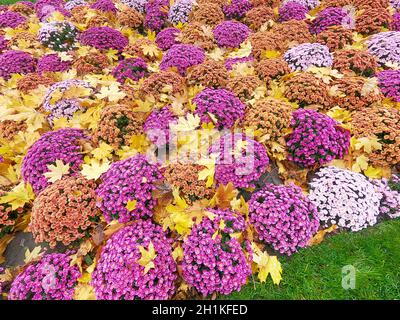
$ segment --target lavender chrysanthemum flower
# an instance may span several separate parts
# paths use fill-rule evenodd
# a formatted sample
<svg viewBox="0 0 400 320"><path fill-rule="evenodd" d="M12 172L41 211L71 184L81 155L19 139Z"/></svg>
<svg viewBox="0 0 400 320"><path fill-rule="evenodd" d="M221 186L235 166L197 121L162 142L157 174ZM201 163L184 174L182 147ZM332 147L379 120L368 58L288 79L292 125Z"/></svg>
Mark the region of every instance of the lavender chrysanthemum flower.
<svg viewBox="0 0 400 320"><path fill-rule="evenodd" d="M255 183L267 169L269 162L269 158L266 150L264 146L258 142L240 133L231 134L229 133L224 135L214 144L210 148L209 153L217 155L216 159L215 174L215 179L218 184L226 185L231 182L236 188L248 188L255 187Z"/></svg>
<svg viewBox="0 0 400 320"><path fill-rule="evenodd" d="M21 171L23 180L31 184L34 191L37 194L50 184L44 174L49 171L48 165L54 164L56 160L62 160L64 164L69 164L71 174L78 172L83 161L82 147L79 145L79 141L82 140L88 139L82 131L78 129L67 128L45 133L30 147L23 160Z"/></svg>
<svg viewBox="0 0 400 320"><path fill-rule="evenodd" d="M35 8L36 14L40 21L45 21L47 17L51 16L54 12L58 11L59 12L65 16L69 17L70 13L65 9L64 4L65 4L63 0L38 0L35 4Z"/></svg>
<svg viewBox="0 0 400 320"><path fill-rule="evenodd" d="M102 249L99 260L93 273L91 284L94 288L97 299L102 300L165 300L171 298L175 291L176 265L172 255L171 241L166 237L165 233L160 226L154 224L149 220L145 221L139 220L132 225L127 226L117 232L110 238ZM152 262L152 266L148 269L140 263L143 250L154 250L154 256Z"/></svg>
<svg viewBox="0 0 400 320"><path fill-rule="evenodd" d="M199 115L202 122L206 123L213 122L213 116L217 129L231 129L236 122L244 117L245 110L245 106L231 91L224 89L216 89L206 88L194 97L193 102L196 106L195 114Z"/></svg>
<svg viewBox="0 0 400 320"><path fill-rule="evenodd" d="M325 228L334 224L340 227L353 231L357 231L373 225L377 223L377 218L380 212L380 203L382 196L364 175L335 167L325 167L316 172L316 176L310 183L310 190L309 199L316 205L321 225Z"/></svg>
<svg viewBox="0 0 400 320"><path fill-rule="evenodd" d="M19 74L26 74L31 73L35 71L37 62L29 53L23 51L13 50L3 52L0 56L0 76L7 80L14 74L18 73Z"/></svg>
<svg viewBox="0 0 400 320"><path fill-rule="evenodd" d="M224 14L225 14L228 19L236 19L238 20L244 17L247 12L251 9L252 9L253 5L250 0L233 0L228 3L230 4L224 4L223 9Z"/></svg>
<svg viewBox="0 0 400 320"><path fill-rule="evenodd" d="M339 123L327 116L314 110L300 109L294 112L291 124L293 131L286 139L288 150L288 160L295 162L299 166L303 168L309 168L325 164L335 159L341 159L348 151L350 144L350 132L339 126Z"/></svg>
<svg viewBox="0 0 400 320"><path fill-rule="evenodd" d="M70 10L70 11L74 8L80 6L84 6L88 4L89 3L85 0L68 0L65 4L65 9Z"/></svg>
<svg viewBox="0 0 400 320"><path fill-rule="evenodd" d="M26 22L26 18L24 16L17 12L9 11L7 11L3 13L0 13L0 28L7 28L5 27L15 28L22 24L22 23Z"/></svg>
<svg viewBox="0 0 400 320"><path fill-rule="evenodd" d="M70 23L65 21L59 22L55 22L45 23L40 29L38 33L38 40L44 45L56 51L67 51L73 48L78 32L75 26Z"/></svg>
<svg viewBox="0 0 400 320"><path fill-rule="evenodd" d="M106 12L116 13L117 11L117 9L114 4L111 0L97 0L97 1L93 3L90 7L90 8L101 11Z"/></svg>
<svg viewBox="0 0 400 320"><path fill-rule="evenodd" d="M290 49L284 54L284 58L292 70L293 71L298 71L296 70L304 71L310 67L314 66L317 67L331 67L333 63L333 56L330 52L328 47L324 45L317 43L305 43L294 47Z"/></svg>
<svg viewBox="0 0 400 320"><path fill-rule="evenodd" d="M129 44L128 39L119 31L106 26L100 27L91 27L82 33L80 34L79 41L84 45L92 46L100 50L107 50L112 49L116 50L121 51Z"/></svg>
<svg viewBox="0 0 400 320"><path fill-rule="evenodd" d="M37 71L39 74L45 72L64 72L70 69L71 65L72 64L68 61L62 61L60 57L56 54L49 54L41 57L38 61L37 67Z"/></svg>
<svg viewBox="0 0 400 320"><path fill-rule="evenodd" d="M348 14L343 8L337 7L329 7L319 12L317 16L313 21L310 27L310 32L313 34L318 34L325 30L331 26L341 25L348 21Z"/></svg>
<svg viewBox="0 0 400 320"><path fill-rule="evenodd" d="M385 96L385 97L392 98L395 102L400 102L400 70L384 70L377 75L378 80L380 89L381 91Z"/></svg>
<svg viewBox="0 0 400 320"><path fill-rule="evenodd" d="M400 179L394 174L390 180L385 178L378 180L374 179L370 179L370 182L376 187L376 191L380 193L382 197L380 204L380 214L385 217L393 219L400 217Z"/></svg>
<svg viewBox="0 0 400 320"><path fill-rule="evenodd" d="M270 184L266 184L262 189L254 193L249 201L250 221L254 226L260 239L280 253L290 255L307 246L310 240L318 229L319 225L318 215L316 206L304 195L301 188L292 184L288 186L278 186Z"/></svg>
<svg viewBox="0 0 400 320"><path fill-rule="evenodd" d="M246 228L246 224L244 218L239 214L227 210L207 208L207 210L214 218L204 217L201 222L193 227L190 234L185 241L183 245L183 254L182 271L184 280L198 291L204 296L216 293L227 295L234 291L239 291L242 286L246 283L248 278L251 274L251 267L241 243L233 234L244 232ZM242 244L248 246L247 241Z"/></svg>
<svg viewBox="0 0 400 320"><path fill-rule="evenodd" d="M16 277L12 283L8 297L11 300L72 300L75 292L74 288L78 283L78 279L82 276L77 265L71 266L71 259L67 254L59 253L52 253L44 256L37 262L28 266L23 272Z"/></svg>
<svg viewBox="0 0 400 320"><path fill-rule="evenodd" d="M146 62L140 58L129 58L122 61L113 69L112 74L117 80L117 81L121 83L125 83L126 79L131 79L137 81L144 77L148 74Z"/></svg>
<svg viewBox="0 0 400 320"><path fill-rule="evenodd" d="M146 11L146 4L147 4L149 0L122 0L120 1L129 7L141 13L145 13Z"/></svg>
<svg viewBox="0 0 400 320"><path fill-rule="evenodd" d="M178 44L179 44L179 40L176 40L177 35L181 32L180 30L176 28L170 27L171 28L166 28L159 32L156 37L156 43L158 47L162 50L166 50L170 49L173 45Z"/></svg>
<svg viewBox="0 0 400 320"><path fill-rule="evenodd" d="M394 8L396 9L400 9L400 0L390 0L390 5Z"/></svg>
<svg viewBox="0 0 400 320"><path fill-rule="evenodd" d="M169 10L168 17L169 21L174 24L178 24L179 22L184 23L188 22L189 18L189 15L192 10L193 6L193 0L179 0L173 4L170 8Z"/></svg>
<svg viewBox="0 0 400 320"><path fill-rule="evenodd" d="M102 182L96 191L101 200L97 205L103 212L107 221L109 222L115 219L121 223L125 223L129 221L152 216L153 214L152 210L156 204L156 200L152 198L152 192L155 188L154 183L162 178L161 174L157 166L149 163L145 156L138 155L121 161L113 162L108 171L101 176ZM128 201L136 201L135 209L131 211L126 208Z"/></svg>
<svg viewBox="0 0 400 320"><path fill-rule="evenodd" d="M278 21L283 22L291 20L303 20L306 18L306 14L309 12L308 8L303 5L299 3L294 1L289 1L291 2L287 2L279 8L279 15L280 17Z"/></svg>
<svg viewBox="0 0 400 320"><path fill-rule="evenodd" d="M158 110L153 110L146 120L143 127L144 131L151 142L160 147L168 143L170 139L170 126L175 123L176 123L178 118L174 115L170 109L170 106L166 106Z"/></svg>
<svg viewBox="0 0 400 320"><path fill-rule="evenodd" d="M389 32L384 32L373 35L367 42L368 46L368 51L377 58L379 62L383 65L387 63L391 63L400 64L400 31L387 31Z"/></svg>
<svg viewBox="0 0 400 320"><path fill-rule="evenodd" d="M160 66L160 70L167 70L168 68L175 67L178 71L180 75L184 76L188 67L200 64L204 61L205 57L204 50L196 46L188 44L178 44L171 47L165 54L162 59Z"/></svg>
<svg viewBox="0 0 400 320"><path fill-rule="evenodd" d="M219 24L214 28L213 33L217 43L219 47L237 48L240 47L241 43L245 41L251 31L245 24L235 21L224 21Z"/></svg>

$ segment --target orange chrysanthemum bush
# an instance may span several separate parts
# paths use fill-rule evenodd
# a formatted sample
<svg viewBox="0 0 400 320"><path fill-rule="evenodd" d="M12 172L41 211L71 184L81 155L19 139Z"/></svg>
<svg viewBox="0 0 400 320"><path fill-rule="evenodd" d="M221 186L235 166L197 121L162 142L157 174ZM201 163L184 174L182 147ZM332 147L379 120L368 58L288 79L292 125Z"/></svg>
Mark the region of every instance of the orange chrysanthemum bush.
<svg viewBox="0 0 400 320"><path fill-rule="evenodd" d="M281 50L286 50L298 44L314 42L313 37L309 30L309 25L304 21L290 20L279 24L275 24L272 28L271 31L278 37L281 48Z"/></svg>
<svg viewBox="0 0 400 320"><path fill-rule="evenodd" d="M333 98L335 104L352 111L355 110L361 110L382 101L383 97L382 93L378 89L378 91L373 90L369 90L367 85L365 79L361 77L345 77L347 78L338 79L332 82L332 85L335 89L337 93Z"/></svg>
<svg viewBox="0 0 400 320"><path fill-rule="evenodd" d="M33 204L31 216L30 229L34 237L36 243L47 242L50 247L54 247L59 243L67 246L86 237L91 236L92 232L100 213L96 206L96 196L95 192L96 184L92 181L79 176L74 176L64 177L49 186L41 192L35 200Z"/></svg>
<svg viewBox="0 0 400 320"><path fill-rule="evenodd" d="M35 73L31 73L24 76L17 81L17 88L24 93L28 93L28 92L37 88L41 85L48 87L48 86L52 85L55 81L54 79L48 76Z"/></svg>
<svg viewBox="0 0 400 320"><path fill-rule="evenodd" d="M255 30L259 30L262 25L266 23L270 20L272 20L272 21L276 19L275 14L272 8L268 6L258 6L253 8L247 12L245 17L245 21L251 28Z"/></svg>
<svg viewBox="0 0 400 320"><path fill-rule="evenodd" d="M271 81L291 72L288 63L284 59L280 58L275 58L271 59L263 59L256 65L255 69L260 79L264 81L268 84Z"/></svg>
<svg viewBox="0 0 400 320"><path fill-rule="evenodd" d="M215 26L221 22L224 21L224 14L221 7L217 4L208 2L198 7L190 13L189 18L190 22L198 22L202 24L211 26Z"/></svg>
<svg viewBox="0 0 400 320"><path fill-rule="evenodd" d="M259 133L259 135L266 138L267 142L271 142L276 141L283 137L288 132L284 132L290 127L292 117L293 107L288 103L286 103L281 100L273 98L267 98L262 100L257 101L254 105L247 108L243 124L247 128L251 128Z"/></svg>
<svg viewBox="0 0 400 320"><path fill-rule="evenodd" d="M254 33L250 35L248 39L249 39L252 46L252 55L253 55L255 59L260 60L263 53L263 52L268 51L280 50L281 49L281 45L279 37L277 34L270 32L263 32L259 31Z"/></svg>
<svg viewBox="0 0 400 320"><path fill-rule="evenodd" d="M317 35L317 42L325 45L329 48L331 52L342 49L347 45L351 45L353 42L353 35L352 31L341 26L331 26Z"/></svg>
<svg viewBox="0 0 400 320"><path fill-rule="evenodd" d="M252 98L257 87L261 87L262 83L257 76L251 75L247 76L239 76L228 79L227 88L231 91L243 102L247 101L247 100Z"/></svg>
<svg viewBox="0 0 400 320"><path fill-rule="evenodd" d="M124 8L124 10L117 13L117 19L122 26L133 28L139 28L143 23L144 19L143 15L139 12L133 9L128 8Z"/></svg>
<svg viewBox="0 0 400 320"><path fill-rule="evenodd" d="M353 4L355 5L358 10L366 9L382 8L380 9L387 8L389 5L389 0L353 0Z"/></svg>
<svg viewBox="0 0 400 320"><path fill-rule="evenodd" d="M134 112L131 107L124 105L119 105L117 106L108 106L103 109L97 129L94 134L93 138L96 143L103 141L111 145L116 148L126 145L129 145L130 140L134 135L138 135L144 133L142 128L144 121L143 114L138 112Z"/></svg>
<svg viewBox="0 0 400 320"><path fill-rule="evenodd" d="M98 52L93 52L77 58L73 63L73 67L76 68L78 75L95 74L99 74L103 72L103 70L109 66L109 61L106 55L102 53Z"/></svg>
<svg viewBox="0 0 400 320"><path fill-rule="evenodd" d="M170 165L166 167L163 173L166 183L170 186L175 189L179 189L182 196L189 204L197 200L206 199L210 199L213 195L215 190L211 187L206 187L206 181L198 179L200 170L201 172L205 167L201 165L176 163Z"/></svg>
<svg viewBox="0 0 400 320"><path fill-rule="evenodd" d="M228 73L223 63L219 62L209 59L201 64L194 66L190 68L187 76L189 84L200 84L205 87L222 87L226 85L228 77Z"/></svg>
<svg viewBox="0 0 400 320"><path fill-rule="evenodd" d="M287 81L284 93L285 97L291 101L297 103L301 106L314 105L319 105L324 108L328 108L332 104L332 99L329 94L329 86L320 79L311 73L305 72L296 75Z"/></svg>
<svg viewBox="0 0 400 320"><path fill-rule="evenodd" d="M212 29L201 23L197 22L192 22L187 24L177 36L176 40L184 44L192 44L204 49L205 50L209 50L215 48L216 44L213 33L212 34Z"/></svg>
<svg viewBox="0 0 400 320"><path fill-rule="evenodd" d="M377 61L375 57L369 53L364 51L350 49L348 50L344 50L338 51L334 53L334 60L333 67L342 73L353 72L359 76L370 77L374 75L377 71L378 67Z"/></svg>
<svg viewBox="0 0 400 320"><path fill-rule="evenodd" d="M19 121L5 120L0 122L0 138L7 140L12 140L16 134L17 134L26 130L27 126L26 122Z"/></svg>
<svg viewBox="0 0 400 320"><path fill-rule="evenodd" d="M172 89L172 94L182 93L185 87L185 79L177 73L171 71L165 70L167 71L162 71L153 74L146 78L140 88L140 95L144 98L149 95L151 95L158 98L163 90L166 86L170 86Z"/></svg>
<svg viewBox="0 0 400 320"><path fill-rule="evenodd" d="M356 138L371 137L377 137L378 141L382 146L380 150L375 150L371 153L367 156L375 166L380 166L384 167L396 165L400 163L400 111L396 109L390 109L382 107L375 107L373 108L367 108L353 113L352 122L352 129L353 133Z"/></svg>
<svg viewBox="0 0 400 320"><path fill-rule="evenodd" d="M389 28L391 21L391 15L386 8L368 8L361 14L356 18L356 31L362 34L368 35L380 32L382 32L384 28Z"/></svg>

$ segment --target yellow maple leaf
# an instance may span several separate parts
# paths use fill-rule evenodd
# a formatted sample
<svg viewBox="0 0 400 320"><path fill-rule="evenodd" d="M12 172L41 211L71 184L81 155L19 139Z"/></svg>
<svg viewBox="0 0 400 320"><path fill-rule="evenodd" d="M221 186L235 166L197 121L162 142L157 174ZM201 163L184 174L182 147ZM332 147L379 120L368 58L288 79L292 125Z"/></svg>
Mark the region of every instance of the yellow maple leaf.
<svg viewBox="0 0 400 320"><path fill-rule="evenodd" d="M62 160L57 159L55 162L55 165L51 164L46 167L50 170L48 172L44 173L44 175L47 179L49 182L53 183L61 179L64 175L68 174L70 169L70 165L68 163L64 164Z"/></svg>
<svg viewBox="0 0 400 320"><path fill-rule="evenodd" d="M110 102L116 102L122 99L126 96L126 93L120 90L119 88L119 84L115 83L110 84L112 85L107 86L103 86L100 90L101 91L95 95L99 99L103 99L107 98Z"/></svg>
<svg viewBox="0 0 400 320"><path fill-rule="evenodd" d="M154 260L157 256L153 243L150 241L147 251L143 246L138 246L139 250L141 254L141 258L138 260L138 264L145 267L144 270L144 274L147 274L150 269L155 268Z"/></svg>
<svg viewBox="0 0 400 320"><path fill-rule="evenodd" d="M262 252L255 243L252 243L253 253L253 262L255 262L257 266L258 272L258 277L261 282L265 282L268 276L270 274L274 284L280 285L279 284L282 278L281 273L282 275L282 269L281 265L276 256L271 256L266 252Z"/></svg>
<svg viewBox="0 0 400 320"><path fill-rule="evenodd" d="M183 259L183 250L181 246L177 246L179 247L176 247L172 253L172 255L175 261L178 261Z"/></svg>
<svg viewBox="0 0 400 320"><path fill-rule="evenodd" d="M361 155L356 158L356 162L354 163L352 167L352 171L357 172L355 173L359 173L362 171L367 169L368 167L368 163L369 159L365 155Z"/></svg>
<svg viewBox="0 0 400 320"><path fill-rule="evenodd" d="M212 50L208 53L207 52L207 56L216 61L223 61L224 59L225 50L218 47Z"/></svg>
<svg viewBox="0 0 400 320"><path fill-rule="evenodd" d="M190 113L188 113L186 117L179 117L177 122L171 125L171 129L177 132L182 131L191 131L195 130L200 126L200 122L201 122L200 118L198 115L194 115Z"/></svg>
<svg viewBox="0 0 400 320"><path fill-rule="evenodd" d="M108 158L112 156L113 147L104 142L100 142L99 147L96 148L91 151L91 153L95 159L100 160L102 160Z"/></svg>
<svg viewBox="0 0 400 320"><path fill-rule="evenodd" d="M328 116L337 121L341 123L345 123L351 121L351 112L337 106L328 111L327 114Z"/></svg>
<svg viewBox="0 0 400 320"><path fill-rule="evenodd" d="M86 163L82 165L82 167L81 174L86 178L90 180L97 180L103 173L107 171L110 166L110 162L108 160L104 160L101 162L95 159L91 159L89 163L87 165Z"/></svg>
<svg viewBox="0 0 400 320"><path fill-rule="evenodd" d="M326 229L321 230L316 233L310 240L308 244L310 246L316 245L321 243L324 239L326 234L331 233L337 229L337 227L336 225L332 225L332 226Z"/></svg>
<svg viewBox="0 0 400 320"><path fill-rule="evenodd" d="M161 52L155 44L143 44L141 47L144 55L150 57L159 57L161 56Z"/></svg>
<svg viewBox="0 0 400 320"><path fill-rule="evenodd" d="M381 143L378 142L378 138L376 136L372 136L370 137L366 137L358 138L354 146L356 150L360 150L361 148L368 154L376 150L380 150L383 148L382 147Z"/></svg>
<svg viewBox="0 0 400 320"><path fill-rule="evenodd" d="M185 200L179 195L179 189L173 189L173 194L175 205L171 204L171 203L166 206L165 210L170 213L169 218L163 221L164 228L172 226L180 235L184 235L188 233L190 229L193 224L191 217L186 213L186 209L189 207Z"/></svg>
<svg viewBox="0 0 400 320"><path fill-rule="evenodd" d="M31 252L28 247L25 252L25 254L24 263L27 264L38 259L44 253L41 253L42 248L40 247L42 246L38 246L34 248L33 248Z"/></svg>
<svg viewBox="0 0 400 320"><path fill-rule="evenodd" d="M130 211L133 211L136 207L137 201L135 200L129 200L126 205L126 209Z"/></svg>
<svg viewBox="0 0 400 320"><path fill-rule="evenodd" d="M277 58L281 56L281 53L279 51L271 50L262 50L261 56L264 58L268 59Z"/></svg>
<svg viewBox="0 0 400 320"><path fill-rule="evenodd" d="M225 187L222 183L219 185L213 197L208 204L212 207L214 207L218 206L218 207L223 209L227 208L231 206L231 202L235 199L238 193L238 191L230 181Z"/></svg>
<svg viewBox="0 0 400 320"><path fill-rule="evenodd" d="M383 172L381 168L376 168L372 166L368 166L368 167L365 171L364 169L364 174L368 177L372 179L381 179L383 176Z"/></svg>
<svg viewBox="0 0 400 320"><path fill-rule="evenodd" d="M24 206L27 202L28 203L35 198L32 187L29 183L24 184L24 182L21 182L9 192L7 192L5 196L0 197L0 203L7 203L12 206L11 207L13 211L14 210Z"/></svg>
<svg viewBox="0 0 400 320"><path fill-rule="evenodd" d="M89 283L79 283L75 286L74 291L74 300L96 300L94 289Z"/></svg>

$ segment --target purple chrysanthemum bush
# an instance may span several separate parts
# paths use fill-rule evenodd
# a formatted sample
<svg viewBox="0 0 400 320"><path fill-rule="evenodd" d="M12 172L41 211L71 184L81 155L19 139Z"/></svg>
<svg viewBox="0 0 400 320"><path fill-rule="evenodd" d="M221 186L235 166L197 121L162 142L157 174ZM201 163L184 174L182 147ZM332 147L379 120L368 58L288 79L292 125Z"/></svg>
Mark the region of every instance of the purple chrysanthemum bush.
<svg viewBox="0 0 400 320"><path fill-rule="evenodd" d="M170 68L176 68L180 75L184 76L188 68L192 66L200 64L204 61L205 57L204 50L196 46L187 44L176 44L171 47L164 55L161 62L160 67L161 70L166 70Z"/></svg>
<svg viewBox="0 0 400 320"><path fill-rule="evenodd" d="M333 167L325 167L316 172L316 176L310 183L310 190L309 199L314 203L318 210L318 214L322 225L325 227L336 224L339 227L353 231L357 231L376 224L380 213L380 202L382 198L382 194L377 191L375 187L364 175L346 170Z"/></svg>
<svg viewBox="0 0 400 320"><path fill-rule="evenodd" d="M154 214L152 210L156 204L156 200L152 198L152 192L155 188L154 183L162 177L157 165L149 163L145 156L141 155L137 155L125 160L114 162L108 170L101 176L102 182L96 191L100 199L98 205L108 222L115 219L122 223L141 218L151 217ZM135 209L131 211L126 208L129 201L136 201Z"/></svg>
<svg viewBox="0 0 400 320"><path fill-rule="evenodd" d="M217 155L216 159L215 174L215 179L218 184L228 185L226 184L231 183L238 188L248 188L255 187L255 184L260 177L268 170L268 166L270 162L265 146L251 138L239 133L232 134L228 133L221 137L218 141L211 146L210 151L211 155Z"/></svg>
<svg viewBox="0 0 400 320"><path fill-rule="evenodd" d="M199 224L195 225L183 245L183 250L184 256L182 264L182 271L184 280L204 296L206 296L217 293L222 294L229 294L234 291L239 291L242 286L246 283L248 278L251 274L251 265L248 260L248 256L239 240L232 235L244 232L246 228L246 224L244 219L240 214L232 212L228 210L216 209L207 209L209 216L203 218Z"/></svg>
<svg viewBox="0 0 400 320"><path fill-rule="evenodd" d="M106 26L101 27L92 27L86 30L79 35L79 40L83 45L92 46L100 50L107 50L112 49L116 50L121 51L128 45L128 39L119 31Z"/></svg>
<svg viewBox="0 0 400 320"><path fill-rule="evenodd" d="M380 207L380 213L383 217L387 217L392 219L400 217L400 178L394 174L390 179L383 178L382 180L376 179L371 179L371 183L375 185L378 191L382 196Z"/></svg>
<svg viewBox="0 0 400 320"><path fill-rule="evenodd" d="M234 21L224 21L219 24L214 28L213 33L217 43L221 47L225 47L236 48L240 46L242 42L244 42L250 33L250 29L244 24L233 20Z"/></svg>
<svg viewBox="0 0 400 320"><path fill-rule="evenodd" d="M392 99L397 102L400 102L400 70L384 70L377 75L378 80L380 89L385 96Z"/></svg>
<svg viewBox="0 0 400 320"><path fill-rule="evenodd" d="M279 186L267 184L260 190L254 193L249 202L250 220L258 234L259 239L280 253L290 255L307 246L312 237L318 229L319 225L319 219L316 206L303 194L301 188L294 185L284 186Z"/></svg>
<svg viewBox="0 0 400 320"><path fill-rule="evenodd" d="M176 123L178 118L171 110L171 106L166 106L158 110L154 110L148 117L145 122L143 127L144 131L151 142L157 146L161 147L169 143L171 138L170 131L171 126Z"/></svg>
<svg viewBox="0 0 400 320"><path fill-rule="evenodd" d="M71 259L68 254L56 253L44 255L38 262L36 262L30 265L21 273L16 277L12 283L8 298L11 300L72 300L74 296L74 289L77 284L81 274L77 265L71 266Z"/></svg>
<svg viewBox="0 0 400 320"><path fill-rule="evenodd" d="M235 123L243 118L245 110L245 106L231 91L224 89L215 89L207 88L199 93L193 100L193 102L196 106L195 114L199 115L202 121L202 122L209 123L216 119L216 123L215 124L218 129L224 129L222 128L231 129Z"/></svg>
<svg viewBox="0 0 400 320"><path fill-rule="evenodd" d="M116 66L112 72L112 74L119 82L123 84L128 79L132 79L130 80L137 81L144 77L148 74L146 62L140 58L129 58L122 61Z"/></svg>
<svg viewBox="0 0 400 320"><path fill-rule="evenodd" d="M0 56L0 76L6 80L7 80L14 74L27 74L35 71L37 62L35 58L34 58L28 53L23 51L15 50L4 51Z"/></svg>
<svg viewBox="0 0 400 320"><path fill-rule="evenodd" d="M177 268L172 253L171 240L166 237L165 233L160 226L156 225L150 221L137 220L134 224L125 227L113 235L102 249L99 260L93 273L91 284L94 288L97 299L102 300L134 300L138 299L147 300L164 300L172 297L175 290L175 286L176 272ZM146 266L141 265L139 262L142 257L143 251L152 250L154 250L155 257L152 261L152 267L146 270Z"/></svg>
<svg viewBox="0 0 400 320"><path fill-rule="evenodd" d="M316 111L312 110L299 109L293 113L293 117L291 122L291 126L294 131L286 137L286 142L288 150L288 158L299 166L305 168L309 168L325 164L335 159L341 159L347 154L350 144L350 132L339 125L336 121L325 115Z"/></svg>

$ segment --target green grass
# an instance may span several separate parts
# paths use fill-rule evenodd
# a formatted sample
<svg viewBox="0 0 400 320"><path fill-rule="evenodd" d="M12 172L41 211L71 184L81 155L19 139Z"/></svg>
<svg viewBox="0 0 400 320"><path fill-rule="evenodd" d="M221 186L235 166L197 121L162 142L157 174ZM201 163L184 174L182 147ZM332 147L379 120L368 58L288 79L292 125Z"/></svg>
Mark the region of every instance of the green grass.
<svg viewBox="0 0 400 320"><path fill-rule="evenodd" d="M23 1L21 0L0 0L0 5L4 5L11 4L15 3L19 1ZM35 2L35 0L23 0L26 1Z"/></svg>
<svg viewBox="0 0 400 320"><path fill-rule="evenodd" d="M279 286L273 285L271 278L267 278L267 283L262 284L257 281L250 280L248 285L239 292L223 298L227 299L341 299L400 299L400 220L383 222L374 227L355 233L344 232L327 238L322 244L302 250L291 257L280 258L283 268L283 280ZM356 281L354 290L346 290L342 288L342 266L353 265L356 270ZM254 280L258 280L255 276Z"/></svg>

